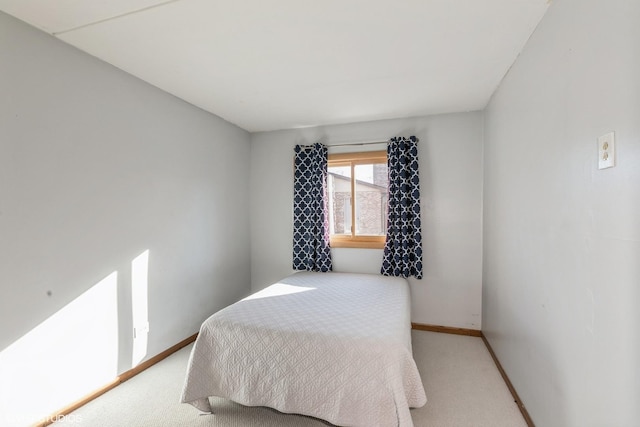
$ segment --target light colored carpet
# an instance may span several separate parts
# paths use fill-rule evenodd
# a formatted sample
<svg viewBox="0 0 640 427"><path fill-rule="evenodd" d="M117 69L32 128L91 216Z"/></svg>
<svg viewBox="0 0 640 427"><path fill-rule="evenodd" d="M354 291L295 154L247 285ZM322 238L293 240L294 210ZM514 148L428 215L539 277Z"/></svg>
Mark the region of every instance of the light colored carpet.
<svg viewBox="0 0 640 427"><path fill-rule="evenodd" d="M526 427L526 424L484 344L480 338L419 331L412 331L414 356L423 380L428 401L424 407L411 410L415 427ZM188 358L192 344L74 412L67 420L56 424L78 427L217 427L221 426L244 427L326 427L331 425L318 419L295 415L283 414L271 409L258 407L246 407L220 398L211 398L212 405L216 414L201 416L197 410L189 405L178 403L184 378Z"/></svg>

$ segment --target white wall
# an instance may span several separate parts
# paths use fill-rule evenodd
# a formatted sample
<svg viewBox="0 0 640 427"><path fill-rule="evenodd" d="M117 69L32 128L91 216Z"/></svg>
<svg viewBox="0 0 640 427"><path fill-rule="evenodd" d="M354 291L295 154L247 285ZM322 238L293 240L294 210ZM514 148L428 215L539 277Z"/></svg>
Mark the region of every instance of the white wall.
<svg viewBox="0 0 640 427"><path fill-rule="evenodd" d="M386 141L391 137L416 135L420 140L419 148L424 250L424 276L423 280L410 279L413 300L412 317L413 322L477 329L481 328L481 262L482 138L483 114L479 112L390 120L251 134L251 183L252 289L258 290L292 273L293 148L297 143L308 144L320 141L328 145L369 141ZM382 259L382 249L332 249L335 271L379 273Z"/></svg>
<svg viewBox="0 0 640 427"><path fill-rule="evenodd" d="M640 3L636 0L556 0L485 110L483 330L538 427L637 426L640 419L640 309L640 76ZM617 166L611 169L597 170L597 137L609 131L616 131Z"/></svg>
<svg viewBox="0 0 640 427"><path fill-rule="evenodd" d="M150 329L144 354L151 357L196 332L201 322L211 313L249 293L249 169L250 135L245 131L169 95L0 12L0 230L0 353L13 343L113 272L117 272L117 340L116 371L121 372L132 366L131 262L148 249L148 317ZM90 336L82 335L70 342L68 330L57 330L54 347L37 349L44 360L59 354L70 356ZM65 378L84 375L85 370L97 370L97 366L75 366L75 372L57 372ZM73 323L77 326L93 320L97 305ZM49 396L36 389L39 407ZM5 373L18 367L3 366Z"/></svg>

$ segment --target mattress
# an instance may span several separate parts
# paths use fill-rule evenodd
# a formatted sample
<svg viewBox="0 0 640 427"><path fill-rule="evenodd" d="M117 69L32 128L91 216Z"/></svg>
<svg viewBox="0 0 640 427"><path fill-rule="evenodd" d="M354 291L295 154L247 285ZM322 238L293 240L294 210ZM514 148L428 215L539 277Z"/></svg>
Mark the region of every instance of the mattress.
<svg viewBox="0 0 640 427"><path fill-rule="evenodd" d="M205 412L212 412L208 396L223 397L247 406L266 406L285 413L293 413L316 417L341 426L413 426L409 408L423 406L426 402L423 385L412 355L411 344L409 287L406 279L364 274L299 272L216 313L204 322L191 353L181 400Z"/></svg>

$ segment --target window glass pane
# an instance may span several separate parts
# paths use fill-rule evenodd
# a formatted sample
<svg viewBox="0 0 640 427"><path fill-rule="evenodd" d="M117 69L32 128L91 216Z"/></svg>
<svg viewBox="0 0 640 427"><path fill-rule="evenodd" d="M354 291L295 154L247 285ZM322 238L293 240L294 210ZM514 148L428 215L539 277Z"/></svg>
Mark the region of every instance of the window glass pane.
<svg viewBox="0 0 640 427"><path fill-rule="evenodd" d="M387 165L383 163L378 163L374 164L359 164L355 166L356 216L356 234L361 235L375 235L377 236L386 234L386 215L388 195L388 180Z"/></svg>
<svg viewBox="0 0 640 427"><path fill-rule="evenodd" d="M342 234L351 235L351 166L330 166L328 169L328 187L329 209L329 216L330 234Z"/></svg>

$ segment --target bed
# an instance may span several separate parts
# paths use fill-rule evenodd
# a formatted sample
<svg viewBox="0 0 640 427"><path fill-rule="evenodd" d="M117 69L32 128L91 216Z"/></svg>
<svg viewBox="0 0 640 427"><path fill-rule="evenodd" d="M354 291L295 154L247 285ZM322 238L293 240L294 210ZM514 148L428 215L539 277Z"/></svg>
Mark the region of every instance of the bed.
<svg viewBox="0 0 640 427"><path fill-rule="evenodd" d="M213 412L208 397L215 396L225 398L247 406L266 406L284 413L294 413L315 417L339 426L413 426L409 408L424 406L426 399L421 379L412 355L411 343L409 286L406 279L367 274L298 272L216 313L203 323L191 353L181 400L204 412Z"/></svg>

